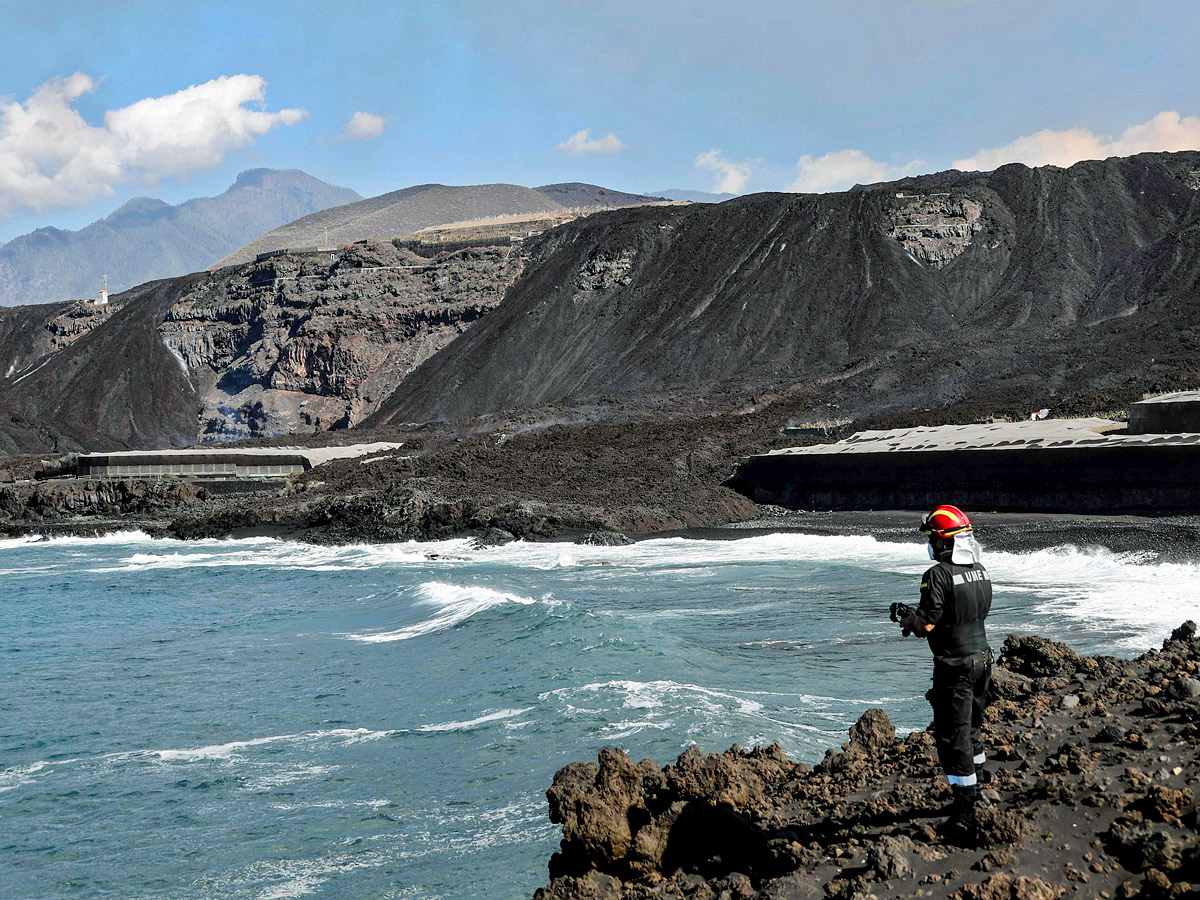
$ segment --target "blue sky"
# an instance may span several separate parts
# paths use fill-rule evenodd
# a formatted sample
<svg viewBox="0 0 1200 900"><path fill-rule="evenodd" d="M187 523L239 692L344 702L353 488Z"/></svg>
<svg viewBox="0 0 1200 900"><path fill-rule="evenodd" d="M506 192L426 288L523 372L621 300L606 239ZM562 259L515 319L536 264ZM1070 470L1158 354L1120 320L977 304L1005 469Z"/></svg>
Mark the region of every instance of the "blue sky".
<svg viewBox="0 0 1200 900"><path fill-rule="evenodd" d="M178 200L221 192L245 167L294 167L367 196L417 183L589 181L621 189L827 190L961 163L987 169L1007 160L1065 164L1087 156L1200 146L1200 4L1180 2L865 2L534 2L205 2L45 2L3 5L0 31L0 241L43 225L78 228L138 194Z"/></svg>

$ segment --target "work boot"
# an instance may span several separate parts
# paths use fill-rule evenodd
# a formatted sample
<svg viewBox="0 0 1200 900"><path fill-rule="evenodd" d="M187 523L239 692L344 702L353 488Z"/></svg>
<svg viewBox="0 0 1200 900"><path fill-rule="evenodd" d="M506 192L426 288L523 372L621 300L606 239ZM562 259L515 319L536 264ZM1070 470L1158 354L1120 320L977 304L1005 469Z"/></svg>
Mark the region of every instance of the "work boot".
<svg viewBox="0 0 1200 900"><path fill-rule="evenodd" d="M999 801L999 795L994 786L994 777L992 773L981 765L975 768L979 793L976 803L983 806L990 806Z"/></svg>
<svg viewBox="0 0 1200 900"><path fill-rule="evenodd" d="M980 798L980 791L977 785L968 787L953 786L953 802L949 817L938 830L948 842L964 846L973 846L978 837L978 824L976 816L976 804Z"/></svg>

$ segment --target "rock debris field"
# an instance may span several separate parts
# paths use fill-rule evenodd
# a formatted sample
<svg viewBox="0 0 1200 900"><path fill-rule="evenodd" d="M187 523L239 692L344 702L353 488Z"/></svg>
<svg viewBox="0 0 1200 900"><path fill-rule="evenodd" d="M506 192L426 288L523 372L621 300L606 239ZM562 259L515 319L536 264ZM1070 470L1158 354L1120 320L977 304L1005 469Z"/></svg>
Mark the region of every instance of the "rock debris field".
<svg viewBox="0 0 1200 900"><path fill-rule="evenodd" d="M825 897L846 900L929 897L959 900L1055 900L1059 898L1200 898L1200 856L1195 799L1200 711L1200 642L1189 620L1162 647L1133 660L1080 657L1065 645L1035 636L1008 636L994 672L998 696L987 712L984 737L993 779L984 791L991 804L981 809L978 839L965 845L949 845L936 833L951 796L939 770L931 734L921 731L899 738L883 710L869 709L850 730L849 740L814 767L789 761L778 745L706 755L692 747L662 770L648 759L636 764L621 750L605 749L596 763L573 763L558 772L548 793L551 820L563 826L562 848L549 862L550 883L535 894L536 900L647 898L694 898L698 900L784 900Z"/></svg>

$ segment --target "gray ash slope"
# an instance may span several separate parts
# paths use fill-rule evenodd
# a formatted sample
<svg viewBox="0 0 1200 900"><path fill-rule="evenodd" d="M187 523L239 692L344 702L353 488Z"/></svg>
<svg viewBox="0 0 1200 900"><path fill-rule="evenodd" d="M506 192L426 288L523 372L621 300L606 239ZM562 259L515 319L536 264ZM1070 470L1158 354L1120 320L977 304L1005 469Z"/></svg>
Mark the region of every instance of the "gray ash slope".
<svg viewBox="0 0 1200 900"><path fill-rule="evenodd" d="M0 305L37 304L95 296L102 285L101 274L108 274L113 293L153 280L200 270L262 232L324 208L349 203L361 198L353 190L328 184L297 170L253 169L241 173L234 184L220 196L188 200L175 206L147 197L132 199L108 216L78 231L42 228L0 245Z"/></svg>
<svg viewBox="0 0 1200 900"><path fill-rule="evenodd" d="M565 211L569 208L632 206L660 199L616 191L593 185L578 183L563 183L531 188L510 184L462 185L425 184L413 186L315 213L296 220L259 236L214 264L214 268L251 261L259 254L280 249L343 243L370 238L387 238L408 235L425 228L452 223L496 217Z"/></svg>
<svg viewBox="0 0 1200 900"><path fill-rule="evenodd" d="M468 335L426 363L384 405L370 423L469 418L518 408L596 406L673 415L760 405L781 398L814 408L831 401L851 415L967 402L972 397L1050 399L1058 392L1116 390L1133 376L1193 369L1200 338L1194 328L1200 300L1200 195L1194 187L1200 152L1182 152L1083 162L1068 169L1009 165L987 174L952 171L829 195L759 194L711 206L637 208L600 214L547 232L531 248L531 261L500 307Z"/></svg>

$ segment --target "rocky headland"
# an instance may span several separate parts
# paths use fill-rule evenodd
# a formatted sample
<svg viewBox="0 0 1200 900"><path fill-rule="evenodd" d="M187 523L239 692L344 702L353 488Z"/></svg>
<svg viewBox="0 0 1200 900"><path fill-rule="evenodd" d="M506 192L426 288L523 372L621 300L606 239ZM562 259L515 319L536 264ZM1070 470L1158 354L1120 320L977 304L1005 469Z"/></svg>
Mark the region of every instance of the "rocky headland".
<svg viewBox="0 0 1200 900"><path fill-rule="evenodd" d="M921 731L899 736L883 709L869 709L849 731L849 741L812 766L789 760L778 745L706 754L692 747L663 769L647 759L635 764L622 749L602 750L597 762L573 763L558 772L547 794L551 821L563 826L562 846L549 863L550 883L535 894L536 900L643 900L654 898L749 900L948 898L952 900L1053 900L1074 897L1160 900L1200 896L1200 862L1195 795L1200 768L1200 647L1194 622L1186 622L1162 646L1133 660L1077 656L1068 646L1035 636L1008 636L994 672L998 696L987 712L984 734L992 777L977 839L948 844L936 832L951 794L940 773L931 734Z"/></svg>

